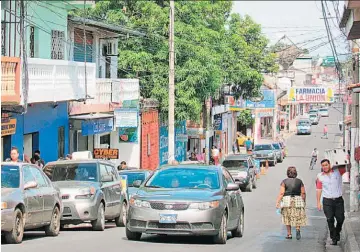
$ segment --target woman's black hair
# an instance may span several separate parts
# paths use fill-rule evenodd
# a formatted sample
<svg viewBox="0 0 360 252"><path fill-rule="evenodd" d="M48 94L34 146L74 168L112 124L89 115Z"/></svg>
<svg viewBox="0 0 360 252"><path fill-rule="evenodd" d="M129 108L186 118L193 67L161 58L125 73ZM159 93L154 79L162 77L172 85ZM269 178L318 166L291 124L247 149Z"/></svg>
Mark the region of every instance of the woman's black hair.
<svg viewBox="0 0 360 252"><path fill-rule="evenodd" d="M287 173L288 178L296 178L297 176L297 172L296 167L292 166L290 166L289 168L288 166Z"/></svg>

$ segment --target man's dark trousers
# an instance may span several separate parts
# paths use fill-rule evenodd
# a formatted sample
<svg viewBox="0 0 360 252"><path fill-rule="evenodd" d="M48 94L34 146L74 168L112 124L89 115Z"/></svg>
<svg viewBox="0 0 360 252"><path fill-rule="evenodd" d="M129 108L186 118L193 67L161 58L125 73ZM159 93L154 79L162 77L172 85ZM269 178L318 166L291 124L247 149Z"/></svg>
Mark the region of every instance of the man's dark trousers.
<svg viewBox="0 0 360 252"><path fill-rule="evenodd" d="M323 198L323 208L325 216L326 216L331 238L333 240L340 240L340 233L345 219L344 210L344 201L342 197L338 197L340 198L331 199L327 198ZM337 223L335 228L335 222L335 218Z"/></svg>

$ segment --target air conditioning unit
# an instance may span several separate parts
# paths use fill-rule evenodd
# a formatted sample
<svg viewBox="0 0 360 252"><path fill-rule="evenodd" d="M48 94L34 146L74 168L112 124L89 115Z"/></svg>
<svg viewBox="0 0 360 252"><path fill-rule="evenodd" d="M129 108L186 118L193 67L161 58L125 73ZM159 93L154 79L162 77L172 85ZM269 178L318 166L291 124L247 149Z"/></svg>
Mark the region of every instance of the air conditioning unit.
<svg viewBox="0 0 360 252"><path fill-rule="evenodd" d="M103 45L103 56L117 56L117 45L116 41L108 41L104 44Z"/></svg>

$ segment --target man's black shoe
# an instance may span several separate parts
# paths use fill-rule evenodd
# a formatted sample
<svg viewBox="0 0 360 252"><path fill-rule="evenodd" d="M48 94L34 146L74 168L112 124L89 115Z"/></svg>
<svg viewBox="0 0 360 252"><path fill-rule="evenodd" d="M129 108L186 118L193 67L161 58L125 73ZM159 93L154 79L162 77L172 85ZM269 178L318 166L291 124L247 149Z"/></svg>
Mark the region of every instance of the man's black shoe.
<svg viewBox="0 0 360 252"><path fill-rule="evenodd" d="M337 240L332 240L331 245L332 245L336 246L337 244Z"/></svg>

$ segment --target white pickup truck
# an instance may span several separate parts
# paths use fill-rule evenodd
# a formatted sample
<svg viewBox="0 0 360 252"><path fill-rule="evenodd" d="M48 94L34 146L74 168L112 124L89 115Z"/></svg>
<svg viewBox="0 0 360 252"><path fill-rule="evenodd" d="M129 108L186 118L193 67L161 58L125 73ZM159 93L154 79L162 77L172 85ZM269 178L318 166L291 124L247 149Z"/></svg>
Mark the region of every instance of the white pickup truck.
<svg viewBox="0 0 360 252"><path fill-rule="evenodd" d="M335 148L333 149L329 149L325 150L324 155L325 159L327 159L329 160L331 165L334 166L349 165L348 154L345 148Z"/></svg>

